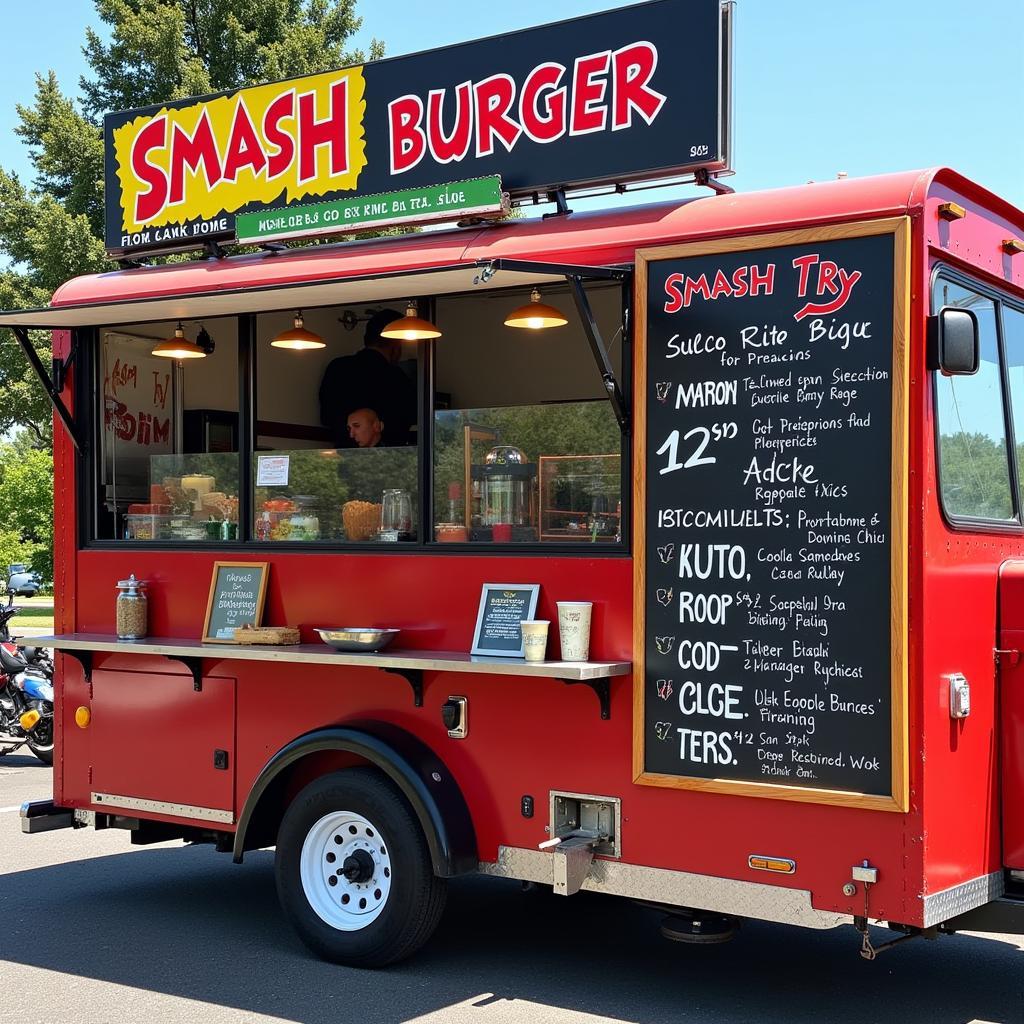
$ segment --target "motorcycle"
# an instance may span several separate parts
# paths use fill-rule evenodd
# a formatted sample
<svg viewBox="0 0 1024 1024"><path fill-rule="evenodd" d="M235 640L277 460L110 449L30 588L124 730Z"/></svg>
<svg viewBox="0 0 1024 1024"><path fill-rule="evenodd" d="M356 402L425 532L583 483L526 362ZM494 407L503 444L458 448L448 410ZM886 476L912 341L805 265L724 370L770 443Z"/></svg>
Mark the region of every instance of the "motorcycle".
<svg viewBox="0 0 1024 1024"><path fill-rule="evenodd" d="M26 745L38 759L49 766L53 764L54 735L53 718L54 714L53 661L45 648L16 644L9 631L9 620L19 611L13 604L13 591L8 587L8 604L0 609L0 756L10 753Z"/></svg>

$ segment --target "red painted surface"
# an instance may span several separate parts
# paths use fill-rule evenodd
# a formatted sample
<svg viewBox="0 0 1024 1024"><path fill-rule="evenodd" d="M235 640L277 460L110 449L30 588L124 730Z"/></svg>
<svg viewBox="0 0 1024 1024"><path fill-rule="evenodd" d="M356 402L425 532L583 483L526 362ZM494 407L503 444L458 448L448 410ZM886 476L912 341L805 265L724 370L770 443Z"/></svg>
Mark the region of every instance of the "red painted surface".
<svg viewBox="0 0 1024 1024"><path fill-rule="evenodd" d="M235 707L235 679L205 676L197 693L191 676L150 671L145 673L98 670L93 673L92 719L90 726L92 749L92 791L209 808L231 810L233 802ZM212 753L218 749L228 751L228 769L215 769ZM164 669L169 664L163 659L149 659L148 668Z"/></svg>
<svg viewBox="0 0 1024 1024"><path fill-rule="evenodd" d="M932 397L923 344L933 261L946 260L1017 292L1024 290L1024 256L1004 260L999 247L1004 237L1024 235L1024 215L951 171L926 171L599 214L318 249L271 258L249 257L79 279L61 288L57 302L92 302L346 276L502 256L586 263L631 262L639 246L895 215L912 219L910 398L909 579L909 812L900 814L635 786L631 780L631 683L613 681L611 721L600 721L596 698L587 688L543 680L427 674L425 707L417 709L403 680L372 670L206 660L206 673L237 679L234 810L238 812L258 771L275 752L305 730L371 716L403 726L434 748L460 784L472 812L482 860L494 859L499 845L533 848L543 839L544 812L530 821L519 816L520 795L532 793L541 809L551 788L622 797L624 861L810 890L816 908L863 914L863 896L842 896L852 865L867 859L880 870L869 914L911 924L922 922L922 897L1002 869L999 781L1001 722L993 669L999 566L1006 558L1024 556L1024 535L952 529L943 519L936 494ZM403 628L403 647L467 650L482 582L528 579L542 584L539 615L554 619L554 601L581 597L595 601L593 656L624 659L631 657L632 561L622 557L567 558L472 555L328 554L292 551L260 555L272 563L266 621L302 625L305 640L311 628L353 618ZM77 551L74 540L74 459L59 425L56 429L58 630L113 632L115 582L131 571L151 581L151 632L198 637L215 553L165 553L130 549ZM100 755L95 732L74 727L74 708L90 699L78 663L62 657L55 794L65 806L89 805L88 769ZM182 802L202 804L208 765L168 757L157 770L177 774ZM469 697L470 734L464 742L447 738L438 710L450 693ZM127 653L95 657L98 667L133 674L177 671L174 663ZM973 713L961 723L949 718L947 673L962 671L972 683ZM778 878L746 868L751 852L796 859L796 874ZM967 207L969 216L950 225L938 222L937 203L949 198ZM178 704L168 713L178 715L190 697L191 679L183 675Z"/></svg>
<svg viewBox="0 0 1024 1024"><path fill-rule="evenodd" d="M1024 562L1008 562L1001 566L999 588L999 647L1008 653L1000 656L999 665L1000 700L999 704L1002 738L1000 782L1002 792L1003 862L1007 868L1024 869Z"/></svg>

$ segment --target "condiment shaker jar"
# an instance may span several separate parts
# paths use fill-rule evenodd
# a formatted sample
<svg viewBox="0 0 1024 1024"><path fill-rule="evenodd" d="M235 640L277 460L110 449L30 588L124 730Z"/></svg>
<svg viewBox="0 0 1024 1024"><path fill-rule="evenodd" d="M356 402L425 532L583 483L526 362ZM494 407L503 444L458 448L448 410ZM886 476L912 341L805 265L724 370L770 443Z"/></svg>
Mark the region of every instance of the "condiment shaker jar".
<svg viewBox="0 0 1024 1024"><path fill-rule="evenodd" d="M145 590L147 583L131 574L129 579L117 582L118 593L116 601L116 625L118 640L135 640L145 638L147 634L148 618L148 602Z"/></svg>

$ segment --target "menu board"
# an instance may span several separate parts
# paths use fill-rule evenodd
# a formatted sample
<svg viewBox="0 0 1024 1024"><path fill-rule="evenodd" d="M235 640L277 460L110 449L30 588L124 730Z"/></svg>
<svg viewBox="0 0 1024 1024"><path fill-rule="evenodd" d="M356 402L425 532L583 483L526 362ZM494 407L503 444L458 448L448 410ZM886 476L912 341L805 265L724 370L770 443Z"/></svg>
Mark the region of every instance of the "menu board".
<svg viewBox="0 0 1024 1024"><path fill-rule="evenodd" d="M898 809L905 803L904 553L906 230L903 220L892 220L706 244L641 253L641 285L646 307L638 380L637 460L645 491L638 548L637 707L637 782Z"/></svg>
<svg viewBox="0 0 1024 1024"><path fill-rule="evenodd" d="M517 657L524 657L524 647L521 625L522 621L531 619L535 613L539 594L539 584L483 584L471 652L475 655Z"/></svg>
<svg viewBox="0 0 1024 1024"><path fill-rule="evenodd" d="M215 562L202 640L206 642L235 643L235 631L244 625L259 626L261 621L269 567L267 563Z"/></svg>

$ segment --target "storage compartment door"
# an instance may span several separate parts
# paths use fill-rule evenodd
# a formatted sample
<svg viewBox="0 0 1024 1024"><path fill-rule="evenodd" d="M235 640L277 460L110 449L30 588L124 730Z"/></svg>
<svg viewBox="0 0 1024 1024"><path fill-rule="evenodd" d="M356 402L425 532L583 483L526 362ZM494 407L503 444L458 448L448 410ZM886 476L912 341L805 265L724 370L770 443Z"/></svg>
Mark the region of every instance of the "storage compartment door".
<svg viewBox="0 0 1024 1024"><path fill-rule="evenodd" d="M233 823L235 679L220 677L203 677L201 690L195 690L192 675L98 670L93 673L92 722L92 792L103 797L95 801L125 810L200 819L220 823Z"/></svg>

